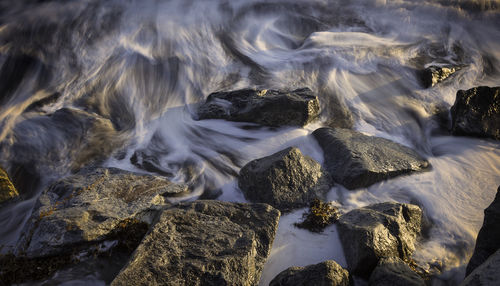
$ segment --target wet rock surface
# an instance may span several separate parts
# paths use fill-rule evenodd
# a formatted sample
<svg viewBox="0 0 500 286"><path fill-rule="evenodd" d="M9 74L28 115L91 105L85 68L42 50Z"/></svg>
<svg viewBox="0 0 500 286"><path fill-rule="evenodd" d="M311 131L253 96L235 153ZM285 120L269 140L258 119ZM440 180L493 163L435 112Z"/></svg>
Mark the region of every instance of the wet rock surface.
<svg viewBox="0 0 500 286"><path fill-rule="evenodd" d="M500 250L498 250L490 256L485 262L480 265L471 273L470 273L460 285L461 286L494 286L499 284L500 278Z"/></svg>
<svg viewBox="0 0 500 286"><path fill-rule="evenodd" d="M303 88L288 92L275 90L269 90L245 89L227 92L218 92L210 94L204 104L199 108L198 113L199 119L223 119L231 121L250 122L268 126L283 126L287 125L298 126L303 126L313 121L318 117L320 108L318 99L309 88Z"/></svg>
<svg viewBox="0 0 500 286"><path fill-rule="evenodd" d="M316 199L311 202L308 212L303 213L303 222L293 224L300 228L307 229L312 232L321 232L328 226L336 222L339 218L339 213L337 209L330 203Z"/></svg>
<svg viewBox="0 0 500 286"><path fill-rule="evenodd" d="M339 235L341 241L348 266L348 270L354 275L368 278L380 259L384 257L398 257L404 260L408 259L415 249L415 241L421 229L422 211L417 205L387 202L372 205L358 209L353 210L341 216L337 224Z"/></svg>
<svg viewBox="0 0 500 286"><path fill-rule="evenodd" d="M143 224L150 224L157 208L168 205L167 197L177 195L186 191L186 186L176 185L164 178L155 176L138 174L112 168L106 169L102 168L94 170L84 170L77 174L69 176L53 184L42 194L38 200L30 220L23 232L24 236L18 248L18 252L29 257L39 257L63 254L70 252L82 245L89 245L100 242L113 236L118 232L129 229L133 230ZM112 238L120 240L120 236Z"/></svg>
<svg viewBox="0 0 500 286"><path fill-rule="evenodd" d="M291 267L281 272L270 282L269 286L302 286L300 285L309 286L349 286L349 273L333 260L328 260L317 264L304 267Z"/></svg>
<svg viewBox="0 0 500 286"><path fill-rule="evenodd" d="M478 234L474 251L466 269L466 275L469 275L471 272L485 261L495 252L500 249L500 186L499 186L495 197L493 201L484 211L484 219L483 224Z"/></svg>
<svg viewBox="0 0 500 286"><path fill-rule="evenodd" d="M128 263L110 285L258 285L263 266L271 248L278 225L280 212L267 204L239 204L215 201L197 201L190 203L184 203L165 210L153 228L146 236Z"/></svg>
<svg viewBox="0 0 500 286"><path fill-rule="evenodd" d="M368 136L358 132L346 129L336 128L320 128L313 132L313 135L319 143L324 152L325 160L325 167L335 181L350 189L365 187L380 181L401 175L423 170L430 166L428 161L423 158L413 150L407 147L384 138Z"/></svg>
<svg viewBox="0 0 500 286"><path fill-rule="evenodd" d="M427 88L432 87L437 84L445 80L452 75L461 68L453 66L442 66L444 67L436 66L431 66L427 68L418 72L419 79L423 87Z"/></svg>
<svg viewBox="0 0 500 286"><path fill-rule="evenodd" d="M399 286L426 286L425 281L416 273L403 261L399 258L395 257L391 257L387 258L382 258L379 262L377 266L372 273L369 280L369 286L384 286L388 285Z"/></svg>
<svg viewBox="0 0 500 286"><path fill-rule="evenodd" d="M303 155L298 148L291 147L269 156L254 160L250 162L242 168L239 175L238 184L247 199L252 202L267 203L282 211L289 211L293 209L308 206L314 199L323 197L330 188L331 180L329 176L314 159Z"/></svg>
<svg viewBox="0 0 500 286"><path fill-rule="evenodd" d="M500 140L500 87L493 87L482 86L472 88L468 90L459 90L456 95L456 99L454 104L451 108L452 124L452 133L455 135L463 135L494 138L492 139Z"/></svg>
<svg viewBox="0 0 500 286"><path fill-rule="evenodd" d="M8 175L4 169L0 167L0 204L15 198L19 196L19 194L15 187L12 183Z"/></svg>

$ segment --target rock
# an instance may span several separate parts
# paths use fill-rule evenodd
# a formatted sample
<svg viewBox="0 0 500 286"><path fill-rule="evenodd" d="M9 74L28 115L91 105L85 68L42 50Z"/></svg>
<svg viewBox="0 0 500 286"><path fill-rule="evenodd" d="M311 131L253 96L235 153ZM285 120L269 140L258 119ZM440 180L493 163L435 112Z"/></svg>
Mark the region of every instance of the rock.
<svg viewBox="0 0 500 286"><path fill-rule="evenodd" d="M349 286L349 273L333 260L328 260L317 264L304 267L291 267L281 272L270 282L269 286L311 286Z"/></svg>
<svg viewBox="0 0 500 286"><path fill-rule="evenodd" d="M18 192L12 183L8 175L3 168L0 167L0 204L9 200L15 198L19 196Z"/></svg>
<svg viewBox="0 0 500 286"><path fill-rule="evenodd" d="M500 250L498 250L488 258L485 262L480 265L466 277L464 281L459 286L495 286L499 284L500 278Z"/></svg>
<svg viewBox="0 0 500 286"><path fill-rule="evenodd" d="M364 135L358 132L346 129L336 128L319 128L313 132L313 135L319 143L324 152L326 169L336 182L340 183L349 189L354 189L369 186L377 182L404 174L408 174L415 171L420 171L430 166L429 162L411 149L387 139Z"/></svg>
<svg viewBox="0 0 500 286"><path fill-rule="evenodd" d="M183 186L174 184L164 178L155 176L138 174L112 168L108 169L100 169L91 171L86 170L74 175L69 176L53 184L40 196L34 210L30 221L24 230L25 235L20 244L18 253L23 253L28 257L40 257L63 254L81 246L100 242L107 239L118 231L129 228L133 229L141 224L150 224L155 209L168 204L166 197L178 195L187 189Z"/></svg>
<svg viewBox="0 0 500 286"><path fill-rule="evenodd" d="M500 249L500 186L499 186L494 200L484 211L484 219L483 224L478 234L474 251L466 269L466 275L468 275L477 267L489 258L488 257Z"/></svg>
<svg viewBox="0 0 500 286"><path fill-rule="evenodd" d="M454 104L451 108L452 124L452 133L455 135L464 135L493 138L500 141L500 87L490 87L482 86L466 90L459 90L456 95L456 99Z"/></svg>
<svg viewBox="0 0 500 286"><path fill-rule="evenodd" d="M396 257L389 257L387 258L382 258L375 269L372 273L369 280L369 286L384 286L388 285L397 286L426 286L424 279L416 273L404 262L400 258Z"/></svg>
<svg viewBox="0 0 500 286"><path fill-rule="evenodd" d="M258 285L263 266L269 254L278 225L280 212L266 204L242 204L214 201L196 201L191 203L180 204L164 211L153 228L146 236L128 263L110 285L116 286L121 285Z"/></svg>
<svg viewBox="0 0 500 286"><path fill-rule="evenodd" d="M427 88L432 87L438 83L443 81L452 75L461 68L457 67L449 66L447 67L431 66L427 68L418 72L419 79L423 87Z"/></svg>
<svg viewBox="0 0 500 286"><path fill-rule="evenodd" d="M339 213L337 209L330 203L324 202L318 199L314 199L311 203L309 207L309 211L303 214L303 222L293 224L297 227L307 229L313 232L323 232L324 228L336 222L339 218Z"/></svg>
<svg viewBox="0 0 500 286"><path fill-rule="evenodd" d="M303 88L288 92L275 90L267 90L245 89L227 92L218 92L210 94L204 104L199 108L198 113L199 119L223 119L231 121L246 122L251 122L268 126L282 126L286 125L303 126L311 122L318 117L320 108L318 99L309 88Z"/></svg>
<svg viewBox="0 0 500 286"><path fill-rule="evenodd" d="M372 205L358 209L353 210L341 216L337 224L340 239L343 246L344 252L348 266L348 270L354 275L368 278L380 259L384 257L398 257L404 260L408 259L415 249L414 243L421 229L422 211L417 205L387 202Z"/></svg>
<svg viewBox="0 0 500 286"><path fill-rule="evenodd" d="M290 147L272 155L251 161L242 168L239 175L238 184L247 199L252 202L267 203L282 211L289 211L293 209L308 206L310 202L317 198L323 197L330 188L331 181L329 175L323 171L319 163L313 159L302 154L298 148Z"/></svg>

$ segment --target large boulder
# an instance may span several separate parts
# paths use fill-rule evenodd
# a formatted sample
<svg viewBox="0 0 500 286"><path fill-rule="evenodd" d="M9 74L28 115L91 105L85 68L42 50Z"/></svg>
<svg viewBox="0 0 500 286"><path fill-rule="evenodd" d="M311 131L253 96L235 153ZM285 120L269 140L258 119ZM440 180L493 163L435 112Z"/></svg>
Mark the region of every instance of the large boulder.
<svg viewBox="0 0 500 286"><path fill-rule="evenodd" d="M466 269L466 275L468 275L477 267L489 258L488 257L500 249L500 186L499 186L495 197L493 201L484 211L484 219L483 224L478 234L474 251Z"/></svg>
<svg viewBox="0 0 500 286"><path fill-rule="evenodd" d="M191 203L184 203L165 210L160 216L158 221L139 246L130 260L110 285L116 286L121 285L258 285L263 266L270 252L277 228L280 215L279 211L266 204L242 204L214 201L196 201Z"/></svg>
<svg viewBox="0 0 500 286"><path fill-rule="evenodd" d="M368 278L380 259L386 257L398 257L404 260L408 259L415 249L414 243L421 229L422 211L417 205L387 202L372 205L358 209L353 210L341 216L337 224L339 235L344 251L349 270L352 274Z"/></svg>
<svg viewBox="0 0 500 286"><path fill-rule="evenodd" d="M0 167L0 204L11 199L15 198L19 196L18 192L12 183L8 175L3 168Z"/></svg>
<svg viewBox="0 0 500 286"><path fill-rule="evenodd" d="M452 124L452 133L455 135L466 135L482 137L487 137L500 140L500 87L492 87L482 86L466 90L459 90L456 95L456 99L454 104L451 108Z"/></svg>
<svg viewBox="0 0 500 286"><path fill-rule="evenodd" d="M318 117L320 108L318 99L309 88L303 88L288 92L275 90L269 90L245 89L227 92L218 92L210 94L204 104L199 108L198 113L199 119L223 119L231 121L250 122L268 126L282 126L286 125L303 126L309 123Z"/></svg>
<svg viewBox="0 0 500 286"><path fill-rule="evenodd" d="M162 177L134 173L112 168L106 169L102 168L94 170L84 170L77 174L69 176L53 184L40 195L29 223L24 230L24 236L18 248L18 252L28 257L40 257L66 254L78 247L100 242L107 239L118 231L122 231L128 228L132 230L139 224L150 224L154 215L155 210L168 204L167 197L178 195L186 191L186 186L176 185ZM119 236L112 239L121 239Z"/></svg>
<svg viewBox="0 0 500 286"><path fill-rule="evenodd" d="M282 211L289 211L296 208L307 207L314 199L323 197L330 188L331 182L329 175L323 171L320 164L313 159L302 154L298 148L290 147L272 155L251 161L242 168L239 175L238 185L245 195L245 198L252 202L267 203Z"/></svg>
<svg viewBox="0 0 500 286"><path fill-rule="evenodd" d="M429 166L428 162L412 149L384 138L369 136L363 134L352 130L337 128L319 128L313 132L313 135L319 143L324 152L326 168L335 181L343 185L349 189L354 189L369 186L374 183L400 175L423 170Z"/></svg>
<svg viewBox="0 0 500 286"><path fill-rule="evenodd" d="M415 272L403 261L397 257L389 257L387 258L382 258L379 262L377 266L372 273L369 280L369 285L372 286L426 286L424 279Z"/></svg>
<svg viewBox="0 0 500 286"><path fill-rule="evenodd" d="M500 278L500 250L498 250L488 258L485 262L480 265L471 273L470 273L460 285L461 286L495 286L499 284Z"/></svg>
<svg viewBox="0 0 500 286"><path fill-rule="evenodd" d="M418 72L419 79L424 88L428 88L433 86L440 82L444 81L453 74L460 69L459 67L449 66L431 66Z"/></svg>
<svg viewBox="0 0 500 286"><path fill-rule="evenodd" d="M281 272L270 282L269 286L349 286L349 273L333 260L328 260L317 264L304 267L291 267Z"/></svg>

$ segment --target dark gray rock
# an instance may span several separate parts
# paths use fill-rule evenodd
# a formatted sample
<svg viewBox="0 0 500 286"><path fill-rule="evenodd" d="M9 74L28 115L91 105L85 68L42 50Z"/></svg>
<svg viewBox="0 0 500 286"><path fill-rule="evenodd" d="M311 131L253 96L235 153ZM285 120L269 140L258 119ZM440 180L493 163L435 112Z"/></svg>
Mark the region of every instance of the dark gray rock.
<svg viewBox="0 0 500 286"><path fill-rule="evenodd" d="M477 267L489 258L488 257L500 249L500 186L499 186L494 200L484 211L484 219L483 224L478 234L474 251L466 269L466 275L468 275Z"/></svg>
<svg viewBox="0 0 500 286"><path fill-rule="evenodd" d="M304 267L291 267L281 272L270 282L269 286L349 286L349 273L333 260L328 260L317 264Z"/></svg>
<svg viewBox="0 0 500 286"><path fill-rule="evenodd" d="M418 72L419 78L423 87L428 88L433 86L440 82L445 80L461 68L457 67L449 66L443 67L435 66L431 66L427 68Z"/></svg>
<svg viewBox="0 0 500 286"><path fill-rule="evenodd" d="M350 189L365 187L380 181L401 175L423 170L429 166L428 161L423 158L413 150L400 144L394 142L387 139L365 135L358 132L346 129L336 128L319 128L312 133L324 151L326 169L335 181Z"/></svg>
<svg viewBox="0 0 500 286"><path fill-rule="evenodd" d="M375 269L372 273L369 280L369 285L372 286L426 286L424 279L415 272L403 261L397 257L389 257L387 258L382 258Z"/></svg>
<svg viewBox="0 0 500 286"><path fill-rule="evenodd" d="M146 236L128 263L110 285L116 286L121 285L258 285L263 266L271 248L278 225L280 212L267 204L239 204L215 201L196 201L191 203L180 204L164 211L153 228Z"/></svg>
<svg viewBox="0 0 500 286"><path fill-rule="evenodd" d="M316 198L322 198L330 188L331 181L329 175L323 171L319 163L313 159L302 154L298 148L291 147L269 156L254 160L245 165L240 171L238 184L247 199L252 202L267 203L282 211L289 211L296 208L306 207Z"/></svg>
<svg viewBox="0 0 500 286"><path fill-rule="evenodd" d="M7 201L15 198L19 196L18 192L12 183L8 175L3 168L0 167L0 204Z"/></svg>
<svg viewBox="0 0 500 286"><path fill-rule="evenodd" d="M387 202L373 205L362 208L353 210L341 216L337 224L340 239L342 243L349 271L354 275L368 278L380 259L384 257L398 257L404 260L408 259L415 249L414 243L421 229L422 211L417 205Z"/></svg>
<svg viewBox="0 0 500 286"><path fill-rule="evenodd" d="M62 254L82 245L87 245L103 241L119 229L143 223L150 224L156 209L169 204L166 197L178 195L186 191L186 186L176 185L164 178L155 176L138 174L112 168L109 169L97 169L92 171L84 170L77 174L69 176L51 185L39 198L30 220L24 230L24 236L18 248L18 253L22 253L28 257L41 257Z"/></svg>
<svg viewBox="0 0 500 286"><path fill-rule="evenodd" d="M485 262L480 265L471 273L470 273L460 285L461 286L495 286L499 284L500 278L500 250L498 250L490 256Z"/></svg>
<svg viewBox="0 0 500 286"><path fill-rule="evenodd" d="M303 88L288 92L275 90L267 90L245 89L227 92L218 92L210 94L204 104L199 108L198 113L199 119L223 119L231 121L250 122L268 126L282 126L286 125L303 126L309 123L318 117L320 108L318 99L309 88Z"/></svg>
<svg viewBox="0 0 500 286"><path fill-rule="evenodd" d="M459 90L456 95L456 99L454 104L451 108L452 124L452 133L455 135L464 135L493 138L500 141L500 87L490 87L482 86L466 90Z"/></svg>

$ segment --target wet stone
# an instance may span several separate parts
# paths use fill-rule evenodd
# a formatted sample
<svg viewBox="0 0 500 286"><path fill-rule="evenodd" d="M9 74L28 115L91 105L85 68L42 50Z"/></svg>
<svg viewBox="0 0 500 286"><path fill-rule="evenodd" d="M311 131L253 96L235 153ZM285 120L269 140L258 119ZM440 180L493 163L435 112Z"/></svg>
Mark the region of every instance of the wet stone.
<svg viewBox="0 0 500 286"><path fill-rule="evenodd" d="M15 187L11 181L8 175L4 169L0 167L0 204L15 198L19 196L19 194Z"/></svg>
<svg viewBox="0 0 500 286"><path fill-rule="evenodd" d="M426 286L425 281L415 272L403 261L399 258L395 257L390 257L386 258L382 258L379 262L377 266L371 275L369 281L369 286L384 286L388 285L399 286Z"/></svg>
<svg viewBox="0 0 500 286"><path fill-rule="evenodd" d="M317 264L304 267L291 267L281 272L270 282L269 286L349 286L349 273L333 260L328 260Z"/></svg>
<svg viewBox="0 0 500 286"><path fill-rule="evenodd" d="M431 66L427 68L418 72L419 79L423 87L427 88L432 87L437 84L445 80L451 76L461 68L453 66Z"/></svg>

